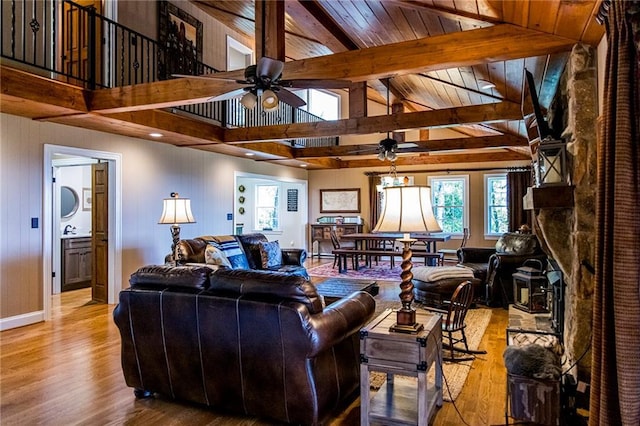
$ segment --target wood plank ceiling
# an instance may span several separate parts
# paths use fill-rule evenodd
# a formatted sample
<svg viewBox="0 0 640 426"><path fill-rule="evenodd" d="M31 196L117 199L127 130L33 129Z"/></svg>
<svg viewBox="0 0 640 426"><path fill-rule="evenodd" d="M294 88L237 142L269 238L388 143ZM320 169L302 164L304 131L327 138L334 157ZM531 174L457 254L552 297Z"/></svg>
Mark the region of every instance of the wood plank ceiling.
<svg viewBox="0 0 640 426"><path fill-rule="evenodd" d="M596 47L605 31L594 19L601 0L387 0L365 1L302 0L285 2L285 78L311 78L340 79L366 83L368 100L386 105L387 81L392 102L402 104L401 112L375 117L354 117L322 123L281 125L258 128L227 129L168 113L161 108L201 101L238 87L226 82L188 78L92 92L60 84L47 86L51 96L43 98L32 78L3 66L1 111L67 124L150 139L148 132L159 130L166 135L161 142L239 156L253 151L257 160L312 169L381 166L371 149L376 146L382 132L411 129L422 129L415 147L401 150L396 165L469 163L500 160L507 161L526 160L530 154L520 108L525 68L533 73L542 106L549 107L572 46L580 42ZM212 17L249 38L256 32L254 2L247 0L190 0ZM277 140L295 137L355 135L371 135L372 143L361 146L348 145L325 148L293 148ZM460 134L458 139L428 140L429 127L448 127ZM482 88L482 79L496 84L494 88ZM223 74L242 77L238 71Z"/></svg>

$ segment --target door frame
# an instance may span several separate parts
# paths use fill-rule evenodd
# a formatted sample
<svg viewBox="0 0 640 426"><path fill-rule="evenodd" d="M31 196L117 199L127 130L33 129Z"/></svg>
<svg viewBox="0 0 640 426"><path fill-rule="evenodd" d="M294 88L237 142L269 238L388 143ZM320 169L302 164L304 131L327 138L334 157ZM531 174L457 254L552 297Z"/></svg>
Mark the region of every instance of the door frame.
<svg viewBox="0 0 640 426"><path fill-rule="evenodd" d="M110 167L109 184L108 218L110 231L109 242L108 281L108 304L115 304L117 295L122 288L122 155L118 153L47 144L44 146L43 177L43 206L42 219L43 263L43 301L44 321L51 320L51 302L53 278L53 256L54 232L57 236L60 230L54 231L53 208L53 154L61 154L99 159L108 162Z"/></svg>

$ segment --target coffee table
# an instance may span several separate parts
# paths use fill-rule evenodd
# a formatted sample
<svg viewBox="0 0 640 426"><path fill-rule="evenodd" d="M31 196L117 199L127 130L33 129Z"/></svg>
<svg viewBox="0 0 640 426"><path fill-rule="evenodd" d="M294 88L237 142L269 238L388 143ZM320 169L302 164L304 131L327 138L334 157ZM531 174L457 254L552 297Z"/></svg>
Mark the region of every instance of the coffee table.
<svg viewBox="0 0 640 426"><path fill-rule="evenodd" d="M362 280L339 278L329 278L319 283L315 284L318 292L325 297L325 302L328 304L332 303L356 291L365 291L374 296L378 295L379 287L375 280Z"/></svg>

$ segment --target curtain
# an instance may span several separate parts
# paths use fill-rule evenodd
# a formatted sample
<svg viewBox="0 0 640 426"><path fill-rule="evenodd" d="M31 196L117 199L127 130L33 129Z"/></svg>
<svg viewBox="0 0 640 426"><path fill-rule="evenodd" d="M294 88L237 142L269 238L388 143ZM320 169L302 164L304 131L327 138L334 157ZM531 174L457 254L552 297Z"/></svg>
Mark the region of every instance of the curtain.
<svg viewBox="0 0 640 426"><path fill-rule="evenodd" d="M531 171L515 171L507 173L507 203L508 209L509 231L514 232L518 230L521 225L528 225L532 230L532 225L531 212L523 209L523 198L527 191L527 189L531 184Z"/></svg>
<svg viewBox="0 0 640 426"><path fill-rule="evenodd" d="M640 118L638 82L640 78L638 71L638 48L633 41L635 24L635 36L638 41L639 2L613 0L611 4L606 24L608 44L605 77L603 120L597 154L598 160L596 207L595 280L593 305L592 368L589 425L640 425L640 234L638 225L640 201Z"/></svg>
<svg viewBox="0 0 640 426"><path fill-rule="evenodd" d="M380 178L377 174L368 174L369 190L370 210L370 221L369 226L371 231L377 223L379 216L379 205L380 201L376 186L380 183Z"/></svg>

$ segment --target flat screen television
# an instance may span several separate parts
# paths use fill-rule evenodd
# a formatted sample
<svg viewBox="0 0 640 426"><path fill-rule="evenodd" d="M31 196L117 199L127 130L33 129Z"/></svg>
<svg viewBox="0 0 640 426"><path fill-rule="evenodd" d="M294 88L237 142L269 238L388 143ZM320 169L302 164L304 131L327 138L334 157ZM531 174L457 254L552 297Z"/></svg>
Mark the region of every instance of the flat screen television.
<svg viewBox="0 0 640 426"><path fill-rule="evenodd" d="M549 136L552 136L552 132L542 112L536 91L533 75L529 71L525 69L525 80L521 108L530 143L537 139L542 140Z"/></svg>

